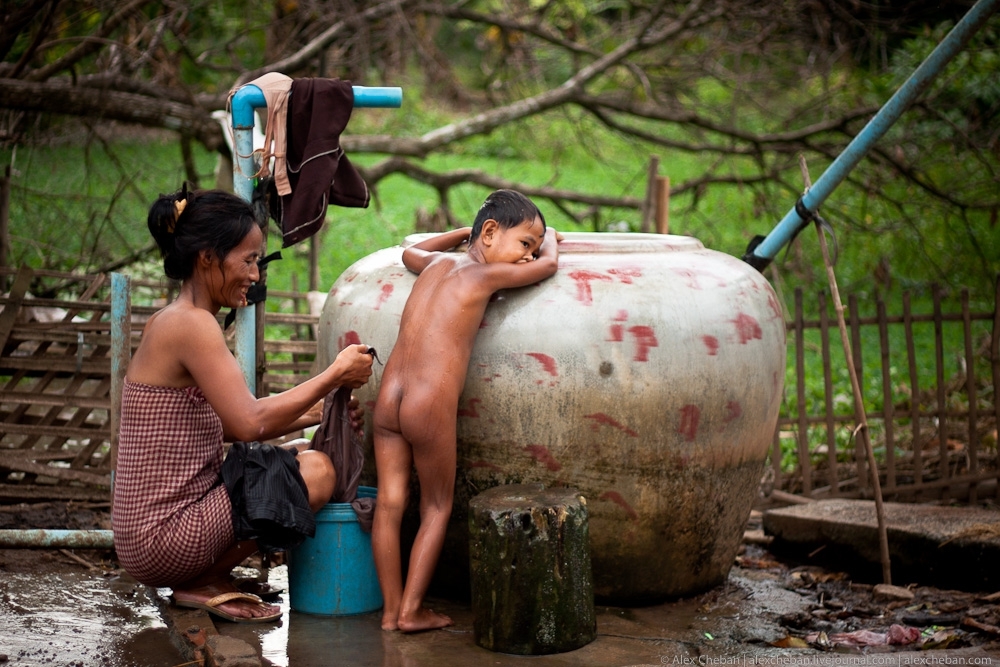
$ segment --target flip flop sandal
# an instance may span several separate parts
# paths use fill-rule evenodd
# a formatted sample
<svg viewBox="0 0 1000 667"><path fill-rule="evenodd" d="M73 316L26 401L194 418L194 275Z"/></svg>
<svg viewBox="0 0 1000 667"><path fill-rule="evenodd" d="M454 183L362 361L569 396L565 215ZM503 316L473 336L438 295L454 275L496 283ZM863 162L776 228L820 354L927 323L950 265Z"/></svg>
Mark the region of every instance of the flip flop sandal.
<svg viewBox="0 0 1000 667"><path fill-rule="evenodd" d="M239 591L257 596L266 602L273 602L279 599L280 595L285 592L283 588L271 586L269 583L247 578L238 578L233 580L233 584Z"/></svg>
<svg viewBox="0 0 1000 667"><path fill-rule="evenodd" d="M256 595L240 592L229 592L218 595L203 602L179 600L174 596L174 603L177 607L200 609L230 621L240 623L260 623L278 620L281 616L280 610L273 615L254 617L236 616L218 608L219 605L235 600L243 600L256 603L257 605L264 606L264 602Z"/></svg>

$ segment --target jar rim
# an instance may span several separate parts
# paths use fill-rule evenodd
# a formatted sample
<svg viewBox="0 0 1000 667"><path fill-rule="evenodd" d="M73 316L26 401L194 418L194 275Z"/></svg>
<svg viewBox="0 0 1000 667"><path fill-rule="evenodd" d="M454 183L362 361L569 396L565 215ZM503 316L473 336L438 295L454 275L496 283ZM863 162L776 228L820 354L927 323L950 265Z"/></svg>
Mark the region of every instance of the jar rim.
<svg viewBox="0 0 1000 667"><path fill-rule="evenodd" d="M577 254L600 253L642 253L688 251L704 249L703 244L695 237L667 234L608 232L564 232L559 247L560 254L568 253ZM400 245L404 248L440 234L435 232L408 234Z"/></svg>

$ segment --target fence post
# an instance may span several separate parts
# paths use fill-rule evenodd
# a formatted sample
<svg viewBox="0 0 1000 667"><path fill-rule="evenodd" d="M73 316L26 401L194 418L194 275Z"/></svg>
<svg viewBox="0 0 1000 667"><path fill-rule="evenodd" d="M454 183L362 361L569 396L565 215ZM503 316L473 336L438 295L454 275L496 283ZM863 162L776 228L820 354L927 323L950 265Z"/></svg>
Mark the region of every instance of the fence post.
<svg viewBox="0 0 1000 667"><path fill-rule="evenodd" d="M111 363L110 412L109 419L111 430L109 457L111 473L111 492L113 497L117 452L119 439L122 396L124 379L131 356L131 303L130 299L131 281L129 276L119 273L111 273L111 336L112 352Z"/></svg>
<svg viewBox="0 0 1000 667"><path fill-rule="evenodd" d="M971 315L969 305L969 289L963 289L961 293L961 300L966 372L966 386L968 405L968 437L969 473L976 477L979 471L978 458L978 423L977 392L975 368L975 356L972 337ZM978 495L977 491L978 481L974 480L970 482L968 503L976 504Z"/></svg>
<svg viewBox="0 0 1000 667"><path fill-rule="evenodd" d="M808 428L805 387L803 294L801 287L795 289L795 329L798 429L797 438L799 465L802 477L802 495L808 497L811 493L811 463L809 455Z"/></svg>
<svg viewBox="0 0 1000 667"><path fill-rule="evenodd" d="M892 391L890 349L886 308L884 299L878 294L877 299L877 315L879 332L883 390L883 417L885 433L887 470L886 475L886 491L891 492L895 490L896 482L894 432L894 409Z"/></svg>
<svg viewBox="0 0 1000 667"><path fill-rule="evenodd" d="M657 177L659 165L659 157L656 155L652 155L648 166L647 179L647 184L642 212L641 229L642 233L648 233L652 231L653 222L656 215L657 187Z"/></svg>
<svg viewBox="0 0 1000 667"><path fill-rule="evenodd" d="M657 188L656 219L657 234L669 234L669 211L670 189L670 180L668 176L657 176L656 183Z"/></svg>
<svg viewBox="0 0 1000 667"><path fill-rule="evenodd" d="M1000 275L998 275L995 284L994 307L994 317L992 329L991 348L992 370L994 405L994 414L997 424L1000 428ZM998 478L995 491L996 498L1000 501L1000 478Z"/></svg>

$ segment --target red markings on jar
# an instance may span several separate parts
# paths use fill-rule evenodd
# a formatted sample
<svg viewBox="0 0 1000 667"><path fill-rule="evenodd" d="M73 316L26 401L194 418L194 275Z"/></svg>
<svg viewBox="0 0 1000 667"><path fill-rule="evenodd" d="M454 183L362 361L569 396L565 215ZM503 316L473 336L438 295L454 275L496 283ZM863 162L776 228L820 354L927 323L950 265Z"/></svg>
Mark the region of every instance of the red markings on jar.
<svg viewBox="0 0 1000 667"><path fill-rule="evenodd" d="M742 415L742 405L737 401L729 401L726 405L726 415L724 418L724 422L728 423L737 419Z"/></svg>
<svg viewBox="0 0 1000 667"><path fill-rule="evenodd" d="M700 418L700 409L695 405L690 404L683 406L680 410L680 423L678 429L678 433L682 435L686 441L693 441L697 434Z"/></svg>
<svg viewBox="0 0 1000 667"><path fill-rule="evenodd" d="M628 312L624 310L618 310L609 328L607 342L624 342L625 332L631 333L636 345L633 361L640 362L646 362L649 358L649 348L658 347L658 340L652 327L647 325L636 325L626 328L625 323L628 319Z"/></svg>
<svg viewBox="0 0 1000 667"><path fill-rule="evenodd" d="M628 312L625 310L618 310L613 320L615 323L610 326L608 342L622 342L624 339L624 325L619 323L627 321L628 317Z"/></svg>
<svg viewBox="0 0 1000 667"><path fill-rule="evenodd" d="M457 414L460 417L478 418L480 416L476 408L476 404L482 403L482 400L477 398L473 398L468 401L468 408L459 408Z"/></svg>
<svg viewBox="0 0 1000 667"><path fill-rule="evenodd" d="M633 358L634 361L641 362L648 361L648 352L651 347L658 347L658 342L652 327L643 325L629 327L628 332L634 336L636 345L636 352Z"/></svg>
<svg viewBox="0 0 1000 667"><path fill-rule="evenodd" d="M768 295L768 304L771 309L775 319L784 320L784 315L781 307L773 293L769 292Z"/></svg>
<svg viewBox="0 0 1000 667"><path fill-rule="evenodd" d="M701 290L707 286L703 283L712 282L719 287L724 287L728 284L724 277L707 272L703 270L696 271L691 269L681 268L676 268L671 270L683 280L688 289Z"/></svg>
<svg viewBox="0 0 1000 667"><path fill-rule="evenodd" d="M361 340L359 334L355 331L352 330L347 332L342 336L338 337L338 348L342 350L350 345L354 345L361 344Z"/></svg>
<svg viewBox="0 0 1000 667"><path fill-rule="evenodd" d="M632 284L634 278L641 278L643 274L639 268L629 267L621 267L617 268L608 269L608 273L616 277L624 284Z"/></svg>
<svg viewBox="0 0 1000 667"><path fill-rule="evenodd" d="M392 283L385 283L381 285L380 292L377 298L374 308L375 310L379 310L384 303L391 297L394 287Z"/></svg>
<svg viewBox="0 0 1000 667"><path fill-rule="evenodd" d="M541 364L543 369L549 374L554 377L558 377L558 373L555 359L549 355L543 353L529 352L527 355L537 360Z"/></svg>
<svg viewBox="0 0 1000 667"><path fill-rule="evenodd" d="M618 491L606 491L599 496L599 500L608 500L618 505L624 509L629 519L638 520L638 514L635 510L622 496Z"/></svg>
<svg viewBox="0 0 1000 667"><path fill-rule="evenodd" d="M593 301L593 295L591 285L591 281L600 281L611 282L612 278L606 274L585 270L579 270L568 273L569 277L576 283L577 288L576 299L585 305L592 305Z"/></svg>
<svg viewBox="0 0 1000 667"><path fill-rule="evenodd" d="M561 465L544 445L531 444L524 447L524 451L531 455L537 461L545 465L547 469L553 472L557 472L561 469Z"/></svg>
<svg viewBox="0 0 1000 667"><path fill-rule="evenodd" d="M593 420L590 426L592 431L597 431L603 424L623 431L628 435L632 437L638 437L638 433L632 429L620 423L604 413L593 413L595 414L584 415L585 419Z"/></svg>
<svg viewBox="0 0 1000 667"><path fill-rule="evenodd" d="M613 282L616 278L621 284L632 285L635 279L643 276L642 271L636 267L617 267L608 270L607 274L583 269L569 272L569 276L577 285L576 299L585 305L592 305L593 297L591 281Z"/></svg>
<svg viewBox="0 0 1000 667"><path fill-rule="evenodd" d="M744 313L739 313L736 318L732 321L735 326L739 343L744 344L754 339L762 339L762 330L757 320L753 317Z"/></svg>
<svg viewBox="0 0 1000 667"><path fill-rule="evenodd" d="M702 336L702 340L706 347L708 352L708 356L716 356L718 352L719 346L719 340L715 336L709 335Z"/></svg>

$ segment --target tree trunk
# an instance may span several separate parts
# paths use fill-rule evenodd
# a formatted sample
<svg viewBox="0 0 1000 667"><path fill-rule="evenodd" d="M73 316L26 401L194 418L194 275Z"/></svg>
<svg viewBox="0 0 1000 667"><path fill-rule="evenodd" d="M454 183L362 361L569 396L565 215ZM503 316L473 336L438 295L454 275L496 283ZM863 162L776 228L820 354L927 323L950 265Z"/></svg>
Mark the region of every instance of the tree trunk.
<svg viewBox="0 0 1000 667"><path fill-rule="evenodd" d="M496 487L476 496L470 503L470 559L475 642L481 647L500 652L527 655L547 654L574 650L595 640L596 628L586 500L577 492L569 489L545 489L540 485L509 485Z"/></svg>

